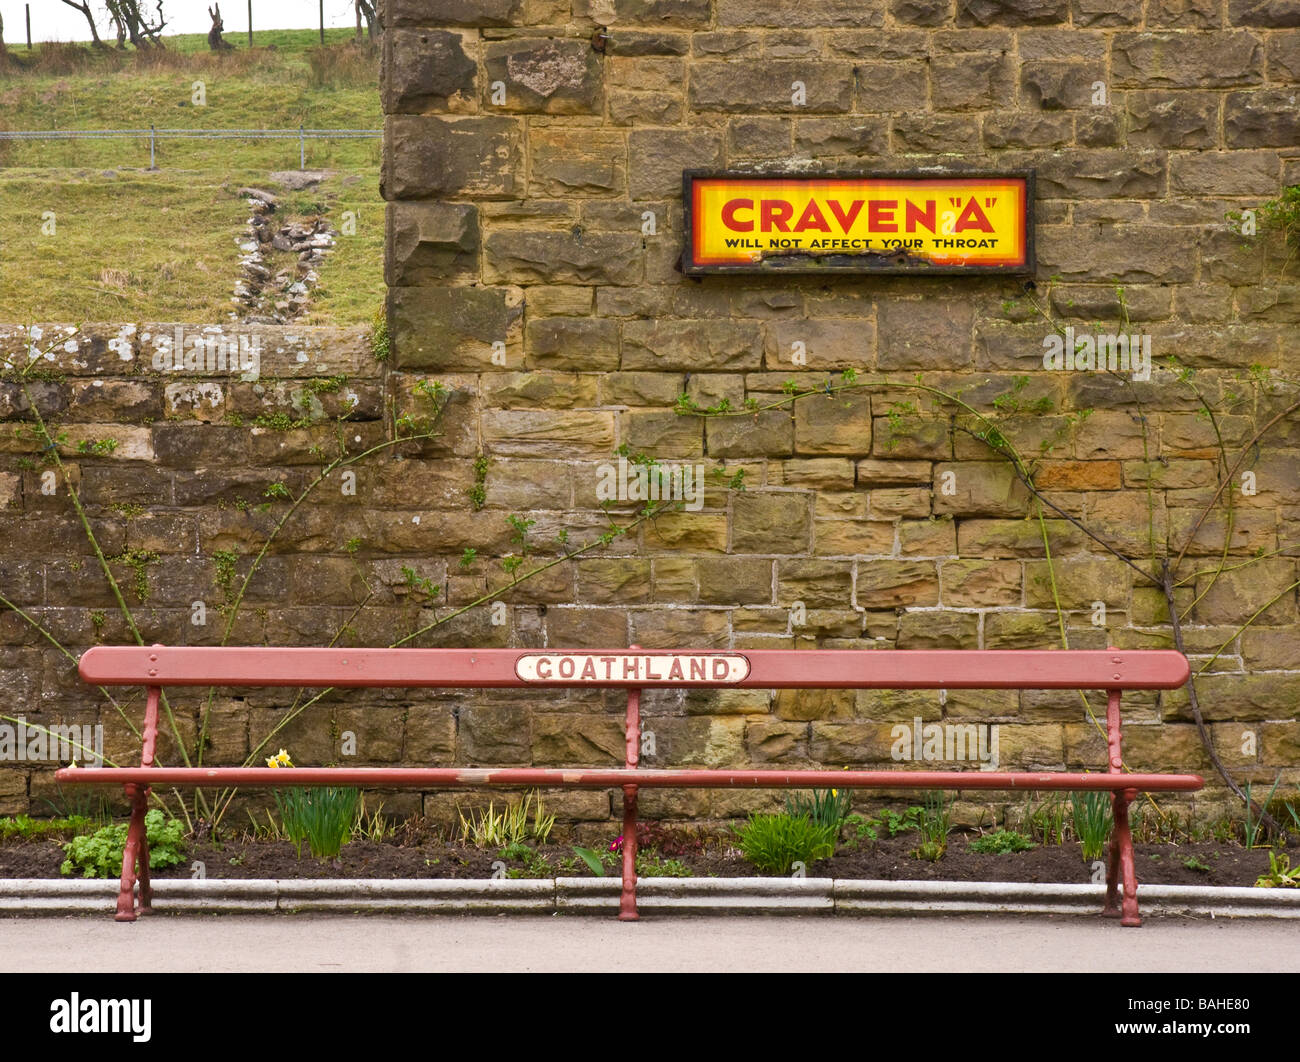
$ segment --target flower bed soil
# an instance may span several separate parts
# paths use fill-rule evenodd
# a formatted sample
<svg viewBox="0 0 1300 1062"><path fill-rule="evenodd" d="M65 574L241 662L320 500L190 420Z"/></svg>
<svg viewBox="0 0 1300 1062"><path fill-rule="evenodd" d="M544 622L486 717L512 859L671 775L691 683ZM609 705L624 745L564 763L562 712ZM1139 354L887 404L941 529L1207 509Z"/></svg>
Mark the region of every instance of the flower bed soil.
<svg viewBox="0 0 1300 1062"><path fill-rule="evenodd" d="M187 845L184 864L154 872L160 878L191 877L193 861L203 862L206 877L221 879L363 878L490 878L498 853L436 841L408 845L357 841L346 845L337 861L317 861L305 851L299 860L292 845L285 841L239 840L216 845L208 842ZM1053 883L1089 883L1093 867L1082 860L1078 844L1040 847L1019 854L987 855L969 850L967 837L953 836L942 860L928 863L910 854L918 842L914 833L863 845L807 866L808 877L880 880L929 880ZM1218 843L1136 845L1138 881L1147 884L1250 886L1268 869L1268 851ZM59 878L63 852L60 842L46 840L0 844L0 878ZM735 851L717 846L673 855L697 877L751 877L761 875ZM569 846L547 845L535 850L546 858L550 870L529 875L520 860L504 860L511 877L592 876L590 871ZM1193 858L1209 870L1191 869L1184 862Z"/></svg>

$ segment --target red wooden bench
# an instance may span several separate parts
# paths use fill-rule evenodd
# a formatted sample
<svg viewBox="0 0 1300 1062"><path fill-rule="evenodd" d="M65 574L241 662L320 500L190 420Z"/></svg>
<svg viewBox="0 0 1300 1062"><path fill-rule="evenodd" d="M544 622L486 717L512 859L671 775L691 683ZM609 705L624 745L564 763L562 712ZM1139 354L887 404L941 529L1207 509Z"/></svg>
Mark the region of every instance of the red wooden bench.
<svg viewBox="0 0 1300 1062"><path fill-rule="evenodd" d="M636 829L638 789L646 787L847 788L891 789L1111 791L1115 822L1109 852L1104 915L1122 914L1122 925L1140 926L1133 847L1127 808L1138 792L1199 790L1204 780L1193 774L1124 773L1122 769L1120 701L1123 690L1174 689L1186 682L1190 668L1180 652L1161 650L986 651L758 650L733 651L601 650L156 647L95 647L83 654L79 669L83 681L100 685L143 685L147 687L141 766L117 768L61 768L55 778L66 783L124 785L133 807L124 856L116 919L129 922L150 909L149 857L143 819L151 786L330 786L438 788L521 787L622 788L624 805L621 919L636 920ZM641 690L659 688L958 689L1095 689L1107 691L1108 764L1105 773L785 769L639 769ZM154 765L161 689L169 686L415 688L626 688L626 766L620 769L419 767L415 768L294 768L287 779L285 770L265 767L163 767Z"/></svg>

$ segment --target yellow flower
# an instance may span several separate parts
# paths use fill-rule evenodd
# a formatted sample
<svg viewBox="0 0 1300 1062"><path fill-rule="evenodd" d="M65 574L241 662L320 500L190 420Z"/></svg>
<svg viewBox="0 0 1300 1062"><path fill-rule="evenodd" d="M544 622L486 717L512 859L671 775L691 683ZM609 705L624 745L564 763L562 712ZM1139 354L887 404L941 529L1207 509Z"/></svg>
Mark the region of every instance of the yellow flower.
<svg viewBox="0 0 1300 1062"><path fill-rule="evenodd" d="M288 768L294 766L286 750L282 748L277 754L271 757L266 760L267 766L271 768Z"/></svg>

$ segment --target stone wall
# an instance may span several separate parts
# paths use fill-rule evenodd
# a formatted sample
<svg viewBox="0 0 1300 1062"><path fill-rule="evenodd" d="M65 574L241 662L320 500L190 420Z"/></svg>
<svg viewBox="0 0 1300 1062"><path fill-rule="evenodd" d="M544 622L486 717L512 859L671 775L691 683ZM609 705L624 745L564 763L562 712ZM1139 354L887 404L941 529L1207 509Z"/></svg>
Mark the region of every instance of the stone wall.
<svg viewBox="0 0 1300 1062"><path fill-rule="evenodd" d="M893 0L389 0L385 41L388 358L358 331L262 328L257 380L198 364L155 368L153 351L174 325L45 327L38 345L53 352L22 389L10 371L0 383L0 501L8 518L0 581L0 628L6 711L57 724L103 722L110 757L132 758L135 739L35 624L75 654L95 642L132 642L64 483L30 430L32 400L49 421L79 501L146 640L213 645L251 558L341 445L352 455L422 423L438 382L451 393L435 439L382 450L316 486L273 539L235 622L232 643L387 645L440 618L414 645L853 648L1170 646L1173 636L1164 594L1102 543L1149 573L1178 556L1176 598L1206 720L1220 756L1240 781L1300 783L1300 665L1293 524L1300 515L1300 424L1288 413L1253 447L1253 435L1295 400L1300 290L1278 233L1241 234L1225 214L1260 207L1300 180L1300 16L1279 0ZM1036 170L1036 278L819 276L683 277L681 169L691 167L892 172L933 166ZM648 695L643 724L655 737L647 765L894 765L894 727L924 721L998 725L1003 768L1102 768L1104 744L1077 694L728 692ZM622 698L614 694L485 692L330 696L275 737L301 763L606 765L622 760ZM1182 692L1128 697L1127 762L1135 769L1202 771L1211 785L1194 803L1207 816L1228 807ZM638 522L638 501L601 506L600 485L619 448L708 470L702 506ZM1063 327L1148 335L1157 365L1149 380L1043 369L1044 339ZM241 763L294 701L281 691L218 697L207 730L205 762ZM717 819L781 801L779 793L645 792L645 814ZM0 812L48 809L51 764L0 764ZM613 815L610 793L566 793L550 803L595 835ZM934 391L959 396L1025 454L1041 503L1017 477L985 425ZM512 575L597 541L614 522L634 529L510 586ZM404 794L387 805L450 815L453 796ZM723 401L774 407L742 418L694 415ZM203 698L172 698L191 746ZM849 368L861 386L787 402L786 388L840 387ZM0 338L6 356L21 357L31 339L10 328ZM1198 526L1223 477L1231 486Z"/></svg>
<svg viewBox="0 0 1300 1062"><path fill-rule="evenodd" d="M1150 573L1182 551L1223 473L1216 424L1230 465L1258 429L1294 399L1300 291L1277 232L1242 235L1227 213L1255 209L1300 179L1300 12L1267 0L571 0L389 0L385 71L389 318L397 373L433 375L467 391L462 467L487 456L487 514L525 513L546 530L594 524L596 467L617 448L744 473L742 490L711 483L703 510L669 515L550 578L535 629L515 634L549 644L750 647L1060 647L1142 646L1173 644L1164 593L1054 511L1039 528L1036 501L954 405L898 387L865 387L736 419L678 415L679 395L700 406L778 403L787 380L811 388L852 367L863 381L917 382L953 394L990 416L1029 460L1044 496ZM932 167L1036 170L1038 271L1031 286L1007 278L682 276L682 169L894 172ZM1234 473L1231 519L1221 502L1198 530L1177 569L1188 651L1197 668L1224 647L1197 685L1218 752L1240 779L1300 781L1294 522L1300 511L1300 427L1288 415ZM1100 767L1102 743L1076 696L953 694L738 694L656 702L660 763L888 764L892 724L916 717L1000 723L1004 766ZM568 720L536 702L518 715L517 746L497 752L502 762L614 760L620 741L617 715ZM1182 692L1131 699L1130 766L1213 773ZM1044 338L1061 327L1148 335L1157 367L1148 381L1043 369ZM645 801L681 814L728 813L755 798L656 794ZM1255 472L1256 493L1239 490L1244 470ZM1236 630L1275 597L1250 629Z"/></svg>

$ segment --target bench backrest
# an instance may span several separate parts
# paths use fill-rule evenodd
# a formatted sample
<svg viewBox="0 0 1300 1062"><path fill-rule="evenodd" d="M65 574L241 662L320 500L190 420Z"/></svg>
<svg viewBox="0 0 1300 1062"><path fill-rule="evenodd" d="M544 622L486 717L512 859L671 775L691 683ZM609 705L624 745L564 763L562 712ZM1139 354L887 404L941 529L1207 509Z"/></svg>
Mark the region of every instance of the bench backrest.
<svg viewBox="0 0 1300 1062"><path fill-rule="evenodd" d="M1187 658L1174 650L656 650L622 649L599 650L415 648L113 647L93 647L81 657L79 671L83 680L97 685L492 688L525 687L687 688L1058 689L1138 690L1179 688L1188 680Z"/></svg>

